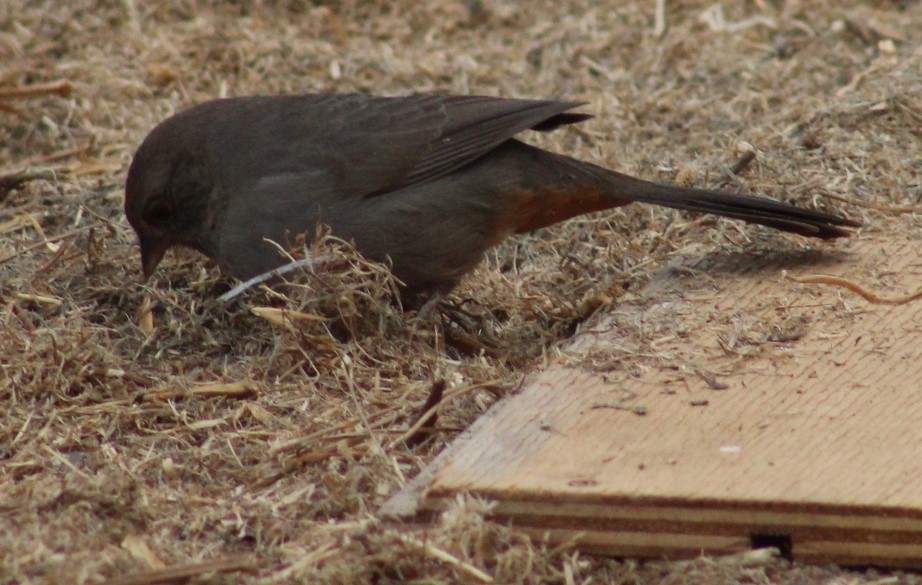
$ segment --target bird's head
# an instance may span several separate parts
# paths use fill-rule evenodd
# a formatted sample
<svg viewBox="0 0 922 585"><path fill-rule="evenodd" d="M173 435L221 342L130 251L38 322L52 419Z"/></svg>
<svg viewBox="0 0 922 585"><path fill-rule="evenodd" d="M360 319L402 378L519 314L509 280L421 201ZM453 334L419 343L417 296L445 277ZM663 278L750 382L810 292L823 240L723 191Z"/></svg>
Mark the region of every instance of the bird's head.
<svg viewBox="0 0 922 585"><path fill-rule="evenodd" d="M188 246L207 253L207 214L214 186L204 149L197 148L190 135L194 135L193 128L175 124L175 117L155 128L139 148L128 171L125 195L125 215L140 239L142 266L145 279L150 277L169 248L178 245Z"/></svg>

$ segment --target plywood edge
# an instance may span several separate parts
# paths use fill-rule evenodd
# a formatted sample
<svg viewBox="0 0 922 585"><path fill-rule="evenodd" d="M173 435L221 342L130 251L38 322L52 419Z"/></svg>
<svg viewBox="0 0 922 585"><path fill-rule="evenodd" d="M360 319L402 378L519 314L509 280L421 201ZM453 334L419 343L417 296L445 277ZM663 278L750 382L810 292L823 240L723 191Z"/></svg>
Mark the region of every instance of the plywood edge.
<svg viewBox="0 0 922 585"><path fill-rule="evenodd" d="M627 531L563 530L551 530L541 527L519 526L516 528L537 542L543 542L553 546L571 542L584 552L592 554L637 558L663 558L669 560L678 560L694 558L703 554L719 555L739 553L753 548L751 539L735 536L709 536L691 533L658 533ZM798 541L793 539L790 553L794 558L806 563L834 563L846 566L894 566L916 569L922 568L922 544L898 544L852 543L833 540Z"/></svg>
<svg viewBox="0 0 922 585"><path fill-rule="evenodd" d="M666 533L655 533L628 531L615 532L580 529L550 530L543 527L517 526L517 529L537 542L542 542L554 546L566 543L573 543L583 552L608 556L617 556L635 558L666 558L672 560L693 558L705 554L730 554L739 553L751 549L751 540L737 536L704 536L696 534ZM663 553L664 549L670 551L668 555Z"/></svg>
<svg viewBox="0 0 922 585"><path fill-rule="evenodd" d="M535 540L554 546L566 543L575 545L585 553L624 557L686 559L705 554L732 554L748 550L760 539L775 539L788 544L791 556L805 562L892 566L922 568L922 520L875 516L872 509L858 508L853 515L767 511L756 508L732 510L717 508L694 509L664 506L651 502L637 506L613 506L564 503L495 501L490 517L497 522L508 523ZM451 502L451 498L430 495L419 508L416 520L422 520L446 508Z"/></svg>
<svg viewBox="0 0 922 585"><path fill-rule="evenodd" d="M579 501L569 498L566 502L560 501L515 499L495 494L477 492L472 494L494 502L493 513L498 516L513 518L542 517L547 523L573 521L599 523L681 523L691 525L720 525L734 528L740 526L769 529L795 529L850 531L877 531L894 538L909 534L922 539L922 515L918 509L886 508L866 506L843 507L818 504L780 505L767 506L763 503L722 501L716 502L673 501L657 498L637 500L632 498ZM418 504L417 512L436 512L445 509L452 500L452 494L429 493L425 501Z"/></svg>

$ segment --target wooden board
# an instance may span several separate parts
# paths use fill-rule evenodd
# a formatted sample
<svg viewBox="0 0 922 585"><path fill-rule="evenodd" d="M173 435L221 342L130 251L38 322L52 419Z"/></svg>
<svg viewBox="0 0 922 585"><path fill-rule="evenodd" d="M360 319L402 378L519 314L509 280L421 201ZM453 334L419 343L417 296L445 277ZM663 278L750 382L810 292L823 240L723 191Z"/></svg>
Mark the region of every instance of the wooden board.
<svg viewBox="0 0 922 585"><path fill-rule="evenodd" d="M893 296L922 286L922 266L916 241L883 240L878 234L814 250L729 255L721 252L680 260L661 272L638 299L621 303L594 330L583 333L553 365L530 380L523 391L499 403L381 512L394 515L430 514L445 507L461 491L495 500L494 515L552 543L576 538L582 550L620 556L674 558L742 550L754 545L775 544L799 560L922 567L922 301L898 306L872 305L845 289L793 283L782 278L783 269L793 276L822 273L842 275Z"/></svg>

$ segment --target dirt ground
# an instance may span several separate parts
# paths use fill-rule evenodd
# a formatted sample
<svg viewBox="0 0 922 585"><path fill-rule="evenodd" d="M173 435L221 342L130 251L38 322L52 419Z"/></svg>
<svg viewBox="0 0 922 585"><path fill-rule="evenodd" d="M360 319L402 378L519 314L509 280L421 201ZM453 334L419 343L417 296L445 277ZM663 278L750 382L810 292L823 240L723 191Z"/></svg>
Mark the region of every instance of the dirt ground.
<svg viewBox="0 0 922 585"><path fill-rule="evenodd" d="M638 206L597 214L507 241L457 290L450 301L465 310L436 326L419 328L395 303L387 273L342 252L343 274L275 293L256 289L230 305L215 299L234 282L193 252L170 253L151 282L142 285L137 241L122 212L125 174L135 148L156 122L190 105L220 96L328 91L381 93L444 92L581 100L595 119L530 141L645 178L758 193L846 214L867 223L862 235L898 227L914 238L918 222L893 222L894 209L918 205L922 190L922 6L917 2L752 1L727 2L482 1L177 2L4 0L0 5L0 514L0 583L670 583L918 583L920 577L881 569L848 570L761 559L645 563L587 558L571 547L547 547L488 519L489 503L463 498L432 527L405 526L376 519L375 511L484 411L557 353L568 338L675 255L697 250L801 247L816 244L727 221ZM433 385L447 389L436 429L423 442L405 440ZM323 316L294 325L278 319L278 308ZM736 175L728 170L750 149L758 156ZM892 209L862 208L836 200L837 196Z"/></svg>

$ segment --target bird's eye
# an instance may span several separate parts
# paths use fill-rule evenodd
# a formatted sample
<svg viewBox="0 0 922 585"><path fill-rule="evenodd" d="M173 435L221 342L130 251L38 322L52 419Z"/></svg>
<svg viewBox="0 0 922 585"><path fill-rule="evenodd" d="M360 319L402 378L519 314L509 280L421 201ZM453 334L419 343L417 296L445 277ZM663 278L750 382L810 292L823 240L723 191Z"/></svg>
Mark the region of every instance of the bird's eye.
<svg viewBox="0 0 922 585"><path fill-rule="evenodd" d="M175 208L172 202L165 199L157 199L151 201L144 210L143 218L149 223L155 225L162 225L168 223L173 219L175 212Z"/></svg>

